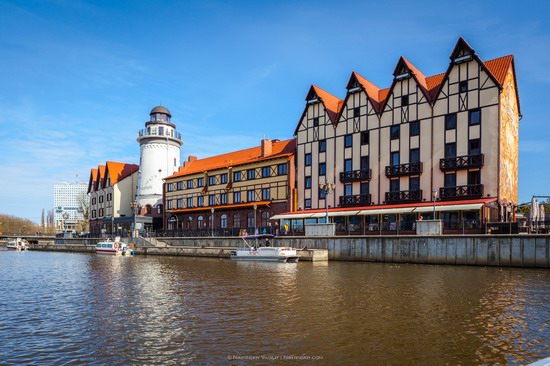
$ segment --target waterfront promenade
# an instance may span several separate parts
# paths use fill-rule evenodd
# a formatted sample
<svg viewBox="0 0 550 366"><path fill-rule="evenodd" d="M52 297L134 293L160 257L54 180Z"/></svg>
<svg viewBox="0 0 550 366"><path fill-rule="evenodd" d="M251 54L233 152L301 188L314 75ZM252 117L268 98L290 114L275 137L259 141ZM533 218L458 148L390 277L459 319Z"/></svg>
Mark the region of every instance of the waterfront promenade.
<svg viewBox="0 0 550 366"><path fill-rule="evenodd" d="M399 263L440 264L515 267L550 268L550 235L480 235L444 236L350 236L324 237L278 237L275 241L275 245L312 249L327 250L328 260L337 261L355 261ZM202 237L198 238L161 238L163 246L146 245L145 239L140 239L137 246L137 254L212 257L228 258L230 250L243 245L242 239L235 237ZM34 250L57 251L93 252L96 239L57 239L56 243L32 245Z"/></svg>

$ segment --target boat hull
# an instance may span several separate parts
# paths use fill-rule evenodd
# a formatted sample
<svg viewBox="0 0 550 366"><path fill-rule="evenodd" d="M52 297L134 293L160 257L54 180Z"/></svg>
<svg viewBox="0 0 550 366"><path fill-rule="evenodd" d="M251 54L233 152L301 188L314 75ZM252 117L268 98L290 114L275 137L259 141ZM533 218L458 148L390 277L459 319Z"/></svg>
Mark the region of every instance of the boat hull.
<svg viewBox="0 0 550 366"><path fill-rule="evenodd" d="M273 262L278 262L282 263L289 262L298 262L299 258L300 257L278 257L256 256L232 256L230 257L232 260L241 261L252 261Z"/></svg>

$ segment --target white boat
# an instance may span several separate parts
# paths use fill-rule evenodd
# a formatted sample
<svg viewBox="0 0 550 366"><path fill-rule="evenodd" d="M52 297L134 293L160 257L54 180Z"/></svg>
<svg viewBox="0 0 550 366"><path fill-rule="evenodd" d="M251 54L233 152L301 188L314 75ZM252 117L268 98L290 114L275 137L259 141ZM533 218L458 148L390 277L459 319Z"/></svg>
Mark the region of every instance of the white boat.
<svg viewBox="0 0 550 366"><path fill-rule="evenodd" d="M287 247L275 247L271 246L270 240L274 238L274 235L268 234L262 234L258 235L250 235L241 237L246 245L247 246L230 252L230 257L232 260L253 261L284 262L298 262L299 258L295 248Z"/></svg>
<svg viewBox="0 0 550 366"><path fill-rule="evenodd" d="M19 238L16 239L8 242L6 246L7 249L9 250L24 251L28 250L29 246L28 242L26 240Z"/></svg>
<svg viewBox="0 0 550 366"><path fill-rule="evenodd" d="M108 240L97 242L95 250L96 254L102 254L119 256L122 255L133 255L133 250L127 247L125 243L121 242L120 237L116 237L114 241Z"/></svg>

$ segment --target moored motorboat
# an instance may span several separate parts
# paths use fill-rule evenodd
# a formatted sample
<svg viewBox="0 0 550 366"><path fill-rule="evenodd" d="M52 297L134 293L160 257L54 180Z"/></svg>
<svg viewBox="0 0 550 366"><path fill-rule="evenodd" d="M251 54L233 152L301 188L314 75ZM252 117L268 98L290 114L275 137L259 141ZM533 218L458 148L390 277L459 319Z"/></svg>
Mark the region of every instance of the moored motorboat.
<svg viewBox="0 0 550 366"><path fill-rule="evenodd" d="M96 254L102 254L119 256L122 255L133 255L133 249L128 249L125 243L121 242L120 237L116 237L114 241L112 241L109 239L103 241L97 242L95 250Z"/></svg>
<svg viewBox="0 0 550 366"><path fill-rule="evenodd" d="M7 249L9 250L24 251L28 250L29 246L28 242L26 240L19 238L16 239L8 242L6 246Z"/></svg>
<svg viewBox="0 0 550 366"><path fill-rule="evenodd" d="M270 240L274 238L274 235L268 234L262 234L258 235L253 235L243 236L242 238L246 246L242 248L239 248L231 252L230 257L232 260L253 261L284 262L298 262L299 258L295 248L287 247L277 247L271 246Z"/></svg>

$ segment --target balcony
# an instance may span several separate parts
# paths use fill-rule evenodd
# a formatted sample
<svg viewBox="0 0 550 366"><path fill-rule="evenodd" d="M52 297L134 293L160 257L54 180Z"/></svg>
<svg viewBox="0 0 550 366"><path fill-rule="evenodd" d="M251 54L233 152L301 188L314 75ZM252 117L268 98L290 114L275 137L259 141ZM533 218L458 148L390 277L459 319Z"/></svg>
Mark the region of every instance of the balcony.
<svg viewBox="0 0 550 366"><path fill-rule="evenodd" d="M484 162L484 154L478 154L474 155L469 155L447 158L440 159L440 171L451 171L465 169L475 168L479 168L483 166Z"/></svg>
<svg viewBox="0 0 550 366"><path fill-rule="evenodd" d="M361 195L356 195L340 196L339 200L341 208L342 207L355 206L366 205L370 205L371 201L371 194L363 194Z"/></svg>
<svg viewBox="0 0 550 366"><path fill-rule="evenodd" d="M340 182L344 182L342 183L348 182L363 181L367 181L371 179L371 169L363 169L361 170L357 170L345 172L341 172L340 175Z"/></svg>
<svg viewBox="0 0 550 366"><path fill-rule="evenodd" d="M411 175L421 174L423 167L422 162L416 162L412 163L409 163L397 165L389 166L385 166L385 174L387 177L391 177Z"/></svg>
<svg viewBox="0 0 550 366"><path fill-rule="evenodd" d="M483 184L470 184L472 185L467 185L448 187L444 187L440 188L440 199L443 200L460 199L479 198L483 196Z"/></svg>
<svg viewBox="0 0 550 366"><path fill-rule="evenodd" d="M385 192L385 203L398 203L413 202L417 202L422 201L422 190L410 190L406 191Z"/></svg>

